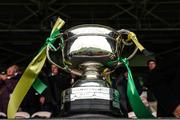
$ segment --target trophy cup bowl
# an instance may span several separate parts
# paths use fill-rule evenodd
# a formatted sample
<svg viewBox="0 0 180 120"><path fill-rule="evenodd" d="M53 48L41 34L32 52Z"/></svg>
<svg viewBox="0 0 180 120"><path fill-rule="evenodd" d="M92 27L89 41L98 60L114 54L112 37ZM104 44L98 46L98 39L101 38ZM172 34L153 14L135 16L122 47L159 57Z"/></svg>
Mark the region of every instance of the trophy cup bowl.
<svg viewBox="0 0 180 120"><path fill-rule="evenodd" d="M79 65L85 62L90 61L95 61L99 63L104 64L112 58L112 56L118 56L116 55L117 53L116 44L117 44L116 40L119 34L113 29L109 27L95 24L87 24L85 25L81 25L73 27L64 32L65 35L67 39L65 39L65 55L67 60L73 64L71 65Z"/></svg>

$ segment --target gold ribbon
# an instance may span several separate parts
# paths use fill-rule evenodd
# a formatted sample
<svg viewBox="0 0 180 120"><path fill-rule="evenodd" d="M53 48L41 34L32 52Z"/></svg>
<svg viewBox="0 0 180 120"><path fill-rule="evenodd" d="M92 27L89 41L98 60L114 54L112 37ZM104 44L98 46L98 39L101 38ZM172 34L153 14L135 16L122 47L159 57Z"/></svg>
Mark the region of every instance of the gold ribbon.
<svg viewBox="0 0 180 120"><path fill-rule="evenodd" d="M112 86L112 82L110 78L110 74L107 73L109 69L107 68L105 68L102 73L102 74L105 78L107 82L108 82L110 86Z"/></svg>
<svg viewBox="0 0 180 120"><path fill-rule="evenodd" d="M137 46L140 51L143 51L145 49L139 42L136 36L133 32L129 32L128 35L128 40L132 40L136 46Z"/></svg>
<svg viewBox="0 0 180 120"><path fill-rule="evenodd" d="M39 53L32 61L28 66L25 71L23 75L20 79L15 88L10 98L9 104L8 105L7 114L8 118L14 118L15 116L15 114L19 107L23 99L33 83L41 70L43 66L46 59L46 47L44 47Z"/></svg>
<svg viewBox="0 0 180 120"><path fill-rule="evenodd" d="M55 40L56 38L59 34L59 29L63 26L65 22L62 19L58 18L53 28L50 36L46 42L45 46L44 44L40 51L36 56L31 62L26 69L23 74L16 86L10 98L7 111L7 117L10 118L14 118L17 111L22 101L30 88L40 72L46 60L46 50L48 43L49 45L52 44Z"/></svg>

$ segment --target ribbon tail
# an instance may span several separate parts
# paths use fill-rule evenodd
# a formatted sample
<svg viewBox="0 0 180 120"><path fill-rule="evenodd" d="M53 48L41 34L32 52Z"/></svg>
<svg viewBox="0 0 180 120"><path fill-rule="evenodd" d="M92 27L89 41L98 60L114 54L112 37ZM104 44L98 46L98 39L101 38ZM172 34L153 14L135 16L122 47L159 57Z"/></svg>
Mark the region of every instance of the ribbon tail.
<svg viewBox="0 0 180 120"><path fill-rule="evenodd" d="M126 66L128 70L128 80L127 93L130 104L133 110L137 117L138 118L154 118L154 116L152 114L143 103L138 93L133 80L131 72L128 66Z"/></svg>
<svg viewBox="0 0 180 120"><path fill-rule="evenodd" d="M139 42L136 36L133 32L130 32L128 35L128 39L131 39L141 52L142 51L145 49Z"/></svg>
<svg viewBox="0 0 180 120"><path fill-rule="evenodd" d="M8 120L9 118L13 118L15 117L15 113L16 113L21 103L31 86L37 77L43 66L45 62L46 58L46 45L45 47L41 49L41 50L31 62L26 69L16 86L11 96L8 104L8 108L7 112Z"/></svg>
<svg viewBox="0 0 180 120"><path fill-rule="evenodd" d="M66 23L60 18L59 17L53 27L52 31L51 32L51 36L54 32L54 31L58 29L58 30Z"/></svg>

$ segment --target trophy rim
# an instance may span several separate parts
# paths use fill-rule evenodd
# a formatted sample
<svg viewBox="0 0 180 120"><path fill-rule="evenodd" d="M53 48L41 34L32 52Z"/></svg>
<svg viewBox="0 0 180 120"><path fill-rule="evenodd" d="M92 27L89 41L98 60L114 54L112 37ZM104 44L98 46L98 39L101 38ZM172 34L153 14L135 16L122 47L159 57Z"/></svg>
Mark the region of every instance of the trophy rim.
<svg viewBox="0 0 180 120"><path fill-rule="evenodd" d="M75 29L83 27L99 27L106 28L112 31L117 34L119 34L116 29L113 28L105 25L97 24L80 24L82 25L78 25L68 28L70 29L65 30L64 33L66 33Z"/></svg>

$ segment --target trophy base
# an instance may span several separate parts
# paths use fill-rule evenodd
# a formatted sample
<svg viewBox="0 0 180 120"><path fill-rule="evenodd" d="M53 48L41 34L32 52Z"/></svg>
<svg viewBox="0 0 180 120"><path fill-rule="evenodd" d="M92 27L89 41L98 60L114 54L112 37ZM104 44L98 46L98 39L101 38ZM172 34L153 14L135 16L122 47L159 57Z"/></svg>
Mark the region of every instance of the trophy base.
<svg viewBox="0 0 180 120"><path fill-rule="evenodd" d="M68 89L63 92L63 98L61 110L62 110L61 115L61 116L71 118L80 118L84 116L88 116L92 118L93 116L96 118L113 118L126 117L121 110L120 106L119 97L118 95L117 97L117 90L111 88L105 87L74 87L69 89Z"/></svg>
<svg viewBox="0 0 180 120"><path fill-rule="evenodd" d="M116 118L116 119L120 117L117 117L104 114L92 114L84 113L82 114L72 114L68 116L67 116L62 117L61 115L61 118L68 119L98 119L96 118L101 119L109 119Z"/></svg>

